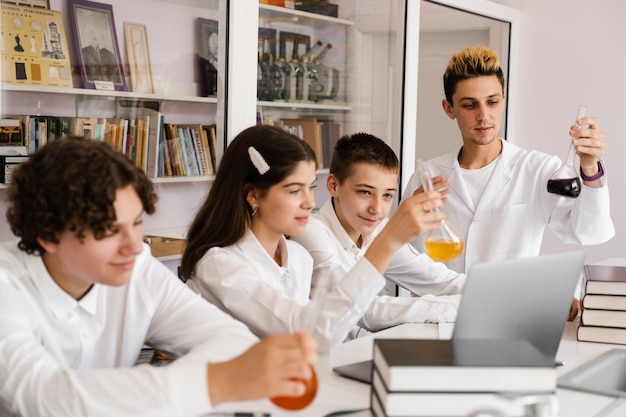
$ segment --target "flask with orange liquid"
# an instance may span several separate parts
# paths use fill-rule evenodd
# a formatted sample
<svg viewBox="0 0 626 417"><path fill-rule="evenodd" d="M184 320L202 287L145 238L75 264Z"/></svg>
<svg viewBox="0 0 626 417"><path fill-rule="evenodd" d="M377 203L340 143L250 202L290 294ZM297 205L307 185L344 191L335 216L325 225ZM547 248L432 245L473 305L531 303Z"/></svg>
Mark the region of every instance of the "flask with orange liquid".
<svg viewBox="0 0 626 417"><path fill-rule="evenodd" d="M443 262L454 259L462 253L464 246L464 241L459 236L452 225L442 219L439 227L428 232L425 238L425 251L432 260ZM423 160L419 159L417 162L417 167L421 177L422 187L424 191L434 191L430 174L424 164ZM437 207L430 210L433 211L440 211Z"/></svg>
<svg viewBox="0 0 626 417"><path fill-rule="evenodd" d="M305 392L302 396L296 397L283 396L270 398L271 402L284 409L294 411L303 409L313 402L316 396L318 389L318 381L315 369L311 366L312 376L310 380L299 380L305 384ZM320 277L318 282L311 295L311 306L308 313L307 328L311 334L323 309L326 300L326 296L332 287L330 277Z"/></svg>

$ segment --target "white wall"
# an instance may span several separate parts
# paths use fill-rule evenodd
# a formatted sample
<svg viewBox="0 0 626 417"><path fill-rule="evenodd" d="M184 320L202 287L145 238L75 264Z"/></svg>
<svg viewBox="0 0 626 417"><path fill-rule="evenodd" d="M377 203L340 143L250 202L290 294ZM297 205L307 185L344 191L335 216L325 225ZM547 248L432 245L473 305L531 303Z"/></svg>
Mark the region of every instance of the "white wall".
<svg viewBox="0 0 626 417"><path fill-rule="evenodd" d="M616 228L616 237L604 244L588 248L587 261L592 262L608 257L626 256L626 167L626 81L624 76L626 65L626 26L623 22L626 11L626 3L621 0L604 0L598 3L587 0L502 0L497 2L515 8L521 11L519 67L518 72L518 87L515 143L525 148L532 148L559 155L563 160L567 153L569 125L573 124L578 104L588 105L587 115L596 116L608 144L605 156L611 193L611 215ZM574 250L577 246L564 244L547 232L542 253Z"/></svg>

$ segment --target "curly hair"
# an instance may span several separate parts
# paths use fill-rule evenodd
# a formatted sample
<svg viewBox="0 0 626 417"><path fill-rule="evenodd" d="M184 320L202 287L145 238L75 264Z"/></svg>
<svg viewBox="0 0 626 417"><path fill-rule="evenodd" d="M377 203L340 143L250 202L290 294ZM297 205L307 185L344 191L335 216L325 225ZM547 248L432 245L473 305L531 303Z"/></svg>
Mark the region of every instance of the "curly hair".
<svg viewBox="0 0 626 417"><path fill-rule="evenodd" d="M7 192L8 206L6 217L14 235L20 238L17 247L29 254L42 255L46 251L36 240L58 243L58 236L65 231L71 231L80 239L84 238L86 231L90 231L96 239L102 239L107 232L115 230L116 213L114 206L117 191L130 185L135 189L142 203L144 211L149 214L154 214L157 198L153 185L144 172L124 155L112 149L108 144L79 137L69 137L48 143L39 149L13 171Z"/></svg>
<svg viewBox="0 0 626 417"><path fill-rule="evenodd" d="M357 133L352 135L345 135L340 138L335 145L331 161L329 172L335 176L341 184L352 174L354 167L357 163L366 163L376 165L390 172L399 174L399 161L396 155L389 145L379 138L373 135L365 133Z"/></svg>
<svg viewBox="0 0 626 417"><path fill-rule="evenodd" d="M451 57L443 76L444 91L446 99L453 106L453 96L457 85L460 81L474 77L496 75L504 91L505 80L503 72L500 65L500 60L498 54L492 49L482 46L471 46L454 53Z"/></svg>

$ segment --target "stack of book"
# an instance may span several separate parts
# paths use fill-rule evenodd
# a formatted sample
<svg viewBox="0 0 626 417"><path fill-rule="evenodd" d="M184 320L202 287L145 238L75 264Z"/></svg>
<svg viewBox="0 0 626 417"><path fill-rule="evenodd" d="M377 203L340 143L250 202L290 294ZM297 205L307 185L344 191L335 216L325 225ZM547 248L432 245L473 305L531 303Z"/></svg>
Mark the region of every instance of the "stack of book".
<svg viewBox="0 0 626 417"><path fill-rule="evenodd" d="M553 358L548 358L524 340L474 340L376 339L374 343L372 386L371 393L371 409L375 417L434 416L466 416L481 412L488 412L509 416L524 416L530 403L552 404L555 399L557 376Z"/></svg>
<svg viewBox="0 0 626 417"><path fill-rule="evenodd" d="M584 265L585 280L582 307L581 322L577 330L577 340L584 341L619 344L626 344L626 266L594 265Z"/></svg>

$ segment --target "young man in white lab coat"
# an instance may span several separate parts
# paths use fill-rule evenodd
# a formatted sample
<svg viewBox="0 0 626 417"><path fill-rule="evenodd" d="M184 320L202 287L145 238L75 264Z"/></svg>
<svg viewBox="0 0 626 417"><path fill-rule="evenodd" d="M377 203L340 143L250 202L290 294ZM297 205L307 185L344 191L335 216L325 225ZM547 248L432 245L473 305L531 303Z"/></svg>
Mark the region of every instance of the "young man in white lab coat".
<svg viewBox="0 0 626 417"><path fill-rule="evenodd" d="M615 235L611 219L606 169L601 158L606 147L606 142L595 117L584 117L571 126L569 133L579 158L582 189L578 198L568 198L547 192L547 181L562 164L558 157L533 150L522 149L498 137L505 103L504 78L497 54L491 49L478 46L465 48L452 56L444 75L445 97L442 101L443 109L450 119L456 119L463 142L462 147L454 152L425 161L430 174L435 177L435 188L445 192L447 200L443 208L447 221L456 226L465 242L465 248L461 256L447 263L450 268L461 272L466 271L477 262L539 255L545 227L549 227L563 242L585 245L603 244ZM409 196L422 189L419 173L414 173L403 196ZM419 239L413 242L419 249L423 248L423 242ZM572 314L577 312L576 299Z"/></svg>

